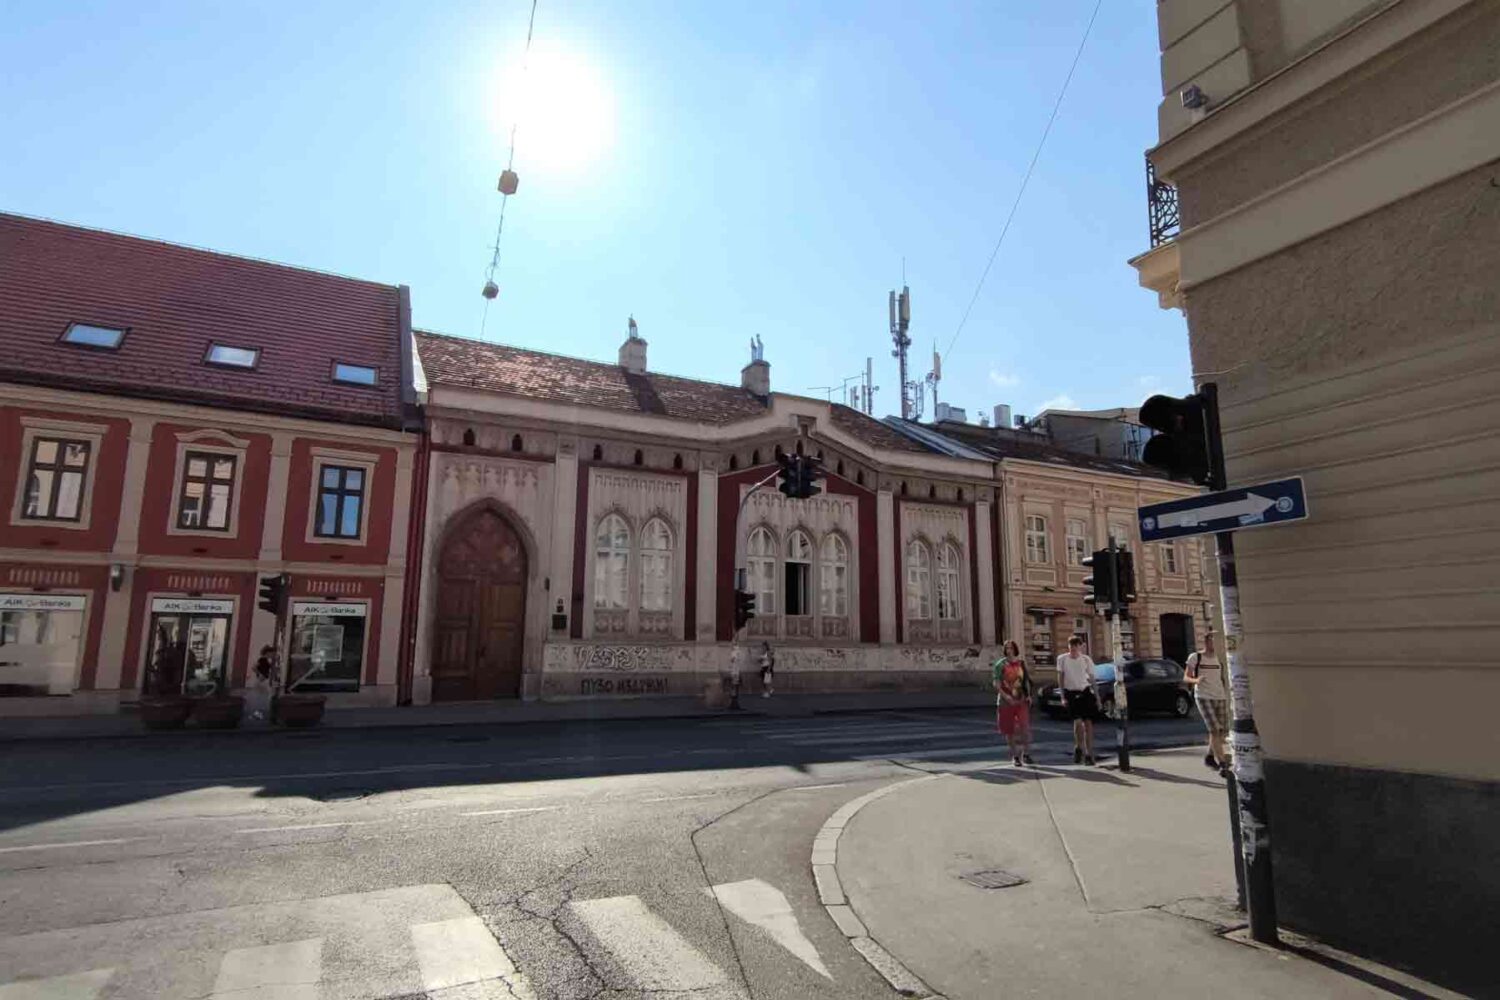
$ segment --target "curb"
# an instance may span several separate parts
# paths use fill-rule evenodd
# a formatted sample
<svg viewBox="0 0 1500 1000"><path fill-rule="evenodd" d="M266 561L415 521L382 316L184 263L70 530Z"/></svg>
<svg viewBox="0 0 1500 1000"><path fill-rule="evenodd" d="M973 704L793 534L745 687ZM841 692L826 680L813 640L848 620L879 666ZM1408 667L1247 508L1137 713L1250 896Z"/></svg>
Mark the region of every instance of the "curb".
<svg viewBox="0 0 1500 1000"><path fill-rule="evenodd" d="M861 809L872 802L901 788L939 778L943 774L933 774L892 783L845 803L825 821L814 840L810 862L820 901L830 917L852 945L894 990L906 997L919 997L925 1000L944 1000L872 938L849 904L844 892L836 869L838 841L843 831Z"/></svg>

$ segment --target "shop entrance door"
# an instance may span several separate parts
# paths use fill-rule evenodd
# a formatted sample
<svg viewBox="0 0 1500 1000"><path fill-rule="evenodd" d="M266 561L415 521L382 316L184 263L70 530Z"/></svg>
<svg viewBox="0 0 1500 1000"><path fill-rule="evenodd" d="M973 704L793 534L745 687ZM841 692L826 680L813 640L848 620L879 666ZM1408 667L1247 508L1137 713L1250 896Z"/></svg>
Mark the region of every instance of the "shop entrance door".
<svg viewBox="0 0 1500 1000"><path fill-rule="evenodd" d="M229 613L168 611L155 610L150 619L151 637L150 672L147 679L147 693L181 692L193 697L227 692L227 670L231 617ZM153 677L159 687L153 690Z"/></svg>
<svg viewBox="0 0 1500 1000"><path fill-rule="evenodd" d="M513 527L496 511L481 507L452 528L440 554L435 643L431 668L433 701L513 698L519 695L522 670L527 571L526 551Z"/></svg>
<svg viewBox="0 0 1500 1000"><path fill-rule="evenodd" d="M1194 641L1194 618L1190 615L1169 613L1160 616L1160 631L1162 643L1162 655L1175 661L1180 665L1185 665L1187 658L1193 650Z"/></svg>

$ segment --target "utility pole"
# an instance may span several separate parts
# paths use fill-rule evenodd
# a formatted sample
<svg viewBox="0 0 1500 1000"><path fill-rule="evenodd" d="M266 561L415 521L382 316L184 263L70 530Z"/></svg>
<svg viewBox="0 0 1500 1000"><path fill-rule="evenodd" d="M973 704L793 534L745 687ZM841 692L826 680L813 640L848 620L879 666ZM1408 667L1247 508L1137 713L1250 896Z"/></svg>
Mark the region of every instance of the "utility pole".
<svg viewBox="0 0 1500 1000"><path fill-rule="evenodd" d="M903 419L911 419L912 405L910 386L908 380L908 352L911 342L908 332L910 321L910 301L909 288L904 286L899 295L894 291L889 292L889 312L891 336L895 347L892 352L892 356L898 358L901 399L901 415Z"/></svg>
<svg viewBox="0 0 1500 1000"><path fill-rule="evenodd" d="M1112 533L1108 545L1112 595L1110 624L1111 659L1115 666L1114 707L1117 723L1117 760L1119 771L1127 773L1131 772L1129 736L1129 709L1121 621L1125 608L1124 580L1121 571L1122 553Z"/></svg>

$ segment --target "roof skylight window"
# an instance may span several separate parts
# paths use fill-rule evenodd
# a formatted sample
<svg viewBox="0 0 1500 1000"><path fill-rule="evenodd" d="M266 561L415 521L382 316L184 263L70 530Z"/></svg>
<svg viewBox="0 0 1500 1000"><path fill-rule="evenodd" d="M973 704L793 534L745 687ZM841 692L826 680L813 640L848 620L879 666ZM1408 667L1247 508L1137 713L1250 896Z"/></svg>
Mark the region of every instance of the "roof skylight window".
<svg viewBox="0 0 1500 1000"><path fill-rule="evenodd" d="M340 362L336 362L334 366L333 379L338 382L369 386L377 385L378 373L375 367Z"/></svg>
<svg viewBox="0 0 1500 1000"><path fill-rule="evenodd" d="M61 340L66 343L98 349L111 350L118 349L125 335L126 330L74 322L63 333Z"/></svg>
<svg viewBox="0 0 1500 1000"><path fill-rule="evenodd" d="M256 348L249 348L213 343L209 348L205 357L205 361L211 364L240 368L253 368L257 366L260 350Z"/></svg>

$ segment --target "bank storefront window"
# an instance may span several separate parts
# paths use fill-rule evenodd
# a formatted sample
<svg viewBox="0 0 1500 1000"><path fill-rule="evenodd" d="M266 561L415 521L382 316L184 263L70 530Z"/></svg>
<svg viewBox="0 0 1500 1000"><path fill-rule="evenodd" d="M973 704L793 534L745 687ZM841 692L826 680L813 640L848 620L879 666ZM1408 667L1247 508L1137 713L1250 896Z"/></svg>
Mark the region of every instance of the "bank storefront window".
<svg viewBox="0 0 1500 1000"><path fill-rule="evenodd" d="M0 697L67 695L73 692L83 636L87 597L82 596L0 593Z"/></svg>
<svg viewBox="0 0 1500 1000"><path fill-rule="evenodd" d="M230 600L187 598L156 598L152 600L150 629L152 676L157 689L149 692L156 695L177 691L194 697L227 692L227 666L234 602Z"/></svg>
<svg viewBox="0 0 1500 1000"><path fill-rule="evenodd" d="M289 657L291 689L304 692L358 692L360 685L368 608L365 602L292 601L291 605L292 629Z"/></svg>

